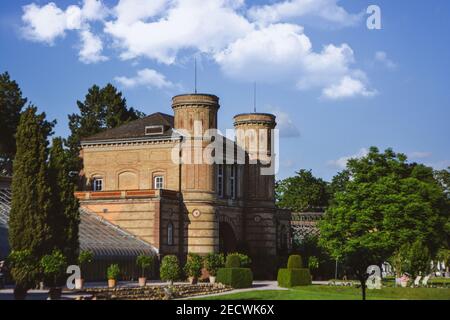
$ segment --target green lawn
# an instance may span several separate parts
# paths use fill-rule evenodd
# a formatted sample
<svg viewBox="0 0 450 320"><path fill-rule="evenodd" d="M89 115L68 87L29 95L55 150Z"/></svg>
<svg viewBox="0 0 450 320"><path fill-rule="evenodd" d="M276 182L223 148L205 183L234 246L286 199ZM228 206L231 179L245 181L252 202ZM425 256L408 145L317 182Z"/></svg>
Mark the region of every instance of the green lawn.
<svg viewBox="0 0 450 320"><path fill-rule="evenodd" d="M361 300L361 290L357 288L347 287L342 287L318 285L310 285L312 286L298 287L288 290L257 290L232 294L202 298L204 300ZM386 287L380 290L367 290L367 300L403 300L407 299L416 300L450 300L450 288L400 288Z"/></svg>

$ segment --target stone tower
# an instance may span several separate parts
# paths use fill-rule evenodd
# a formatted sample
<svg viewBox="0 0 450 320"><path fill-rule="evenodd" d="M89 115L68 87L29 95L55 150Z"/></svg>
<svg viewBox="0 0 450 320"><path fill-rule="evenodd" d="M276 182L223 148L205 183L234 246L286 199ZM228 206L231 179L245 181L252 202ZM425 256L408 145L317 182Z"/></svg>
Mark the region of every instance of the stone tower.
<svg viewBox="0 0 450 320"><path fill-rule="evenodd" d="M183 144L182 151L183 156L189 153L188 162L181 165L181 191L185 207L183 235L184 241L184 250L201 254L219 251L218 223L213 203L216 199L215 184L215 165L204 163L202 156L204 148L211 142L208 138L204 138L203 134L207 129L217 129L217 114L219 107L219 99L216 95L200 94L186 94L173 97L172 102L172 107L174 111L174 127L182 134L191 134L191 144Z"/></svg>

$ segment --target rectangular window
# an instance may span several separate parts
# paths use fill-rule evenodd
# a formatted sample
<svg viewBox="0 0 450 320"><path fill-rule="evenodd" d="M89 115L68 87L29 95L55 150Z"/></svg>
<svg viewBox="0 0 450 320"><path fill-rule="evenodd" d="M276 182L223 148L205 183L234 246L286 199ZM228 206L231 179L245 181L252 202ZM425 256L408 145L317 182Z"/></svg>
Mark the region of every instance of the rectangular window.
<svg viewBox="0 0 450 320"><path fill-rule="evenodd" d="M235 199L236 197L236 168L233 164L230 168L230 195L232 199Z"/></svg>
<svg viewBox="0 0 450 320"><path fill-rule="evenodd" d="M153 126L146 126L145 129L145 135L160 135L164 133L164 126L160 125L157 125Z"/></svg>
<svg viewBox="0 0 450 320"><path fill-rule="evenodd" d="M154 179L154 189L163 189L164 187L164 177L162 176L155 176Z"/></svg>
<svg viewBox="0 0 450 320"><path fill-rule="evenodd" d="M103 189L103 179L101 178L94 178L93 181L92 185L93 187L93 191L102 191Z"/></svg>
<svg viewBox="0 0 450 320"><path fill-rule="evenodd" d="M217 168L218 172L217 173L217 193L219 197L223 197L223 165L219 164Z"/></svg>

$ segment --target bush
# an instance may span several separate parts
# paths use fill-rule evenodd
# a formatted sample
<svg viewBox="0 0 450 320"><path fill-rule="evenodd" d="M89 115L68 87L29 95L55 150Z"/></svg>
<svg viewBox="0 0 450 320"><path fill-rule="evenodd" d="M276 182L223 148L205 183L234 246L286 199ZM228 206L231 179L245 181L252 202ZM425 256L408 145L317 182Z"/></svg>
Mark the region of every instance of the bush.
<svg viewBox="0 0 450 320"><path fill-rule="evenodd" d="M142 273L142 277L145 277L145 270L149 268L152 265L153 261L153 256L149 256L142 254L141 254L137 257L136 261L136 265L137 264L140 269L141 267Z"/></svg>
<svg viewBox="0 0 450 320"><path fill-rule="evenodd" d="M11 274L16 284L16 288L21 290L26 291L34 286L37 282L40 271L39 264L37 260L33 256L30 250L13 250L8 257L8 261L10 269Z"/></svg>
<svg viewBox="0 0 450 320"><path fill-rule="evenodd" d="M228 254L226 258L225 268L240 268L241 266L241 261L239 256L237 255L239 254Z"/></svg>
<svg viewBox="0 0 450 320"><path fill-rule="evenodd" d="M184 267L184 270L187 276L197 278L201 276L202 267L203 265L203 261L202 257L195 253L189 253L187 259L186 263Z"/></svg>
<svg viewBox="0 0 450 320"><path fill-rule="evenodd" d="M63 281L67 266L67 261L65 257L60 250L53 250L52 254L43 256L40 261L40 266L42 267L42 271L44 275L44 279L47 284L51 287L62 285L65 282Z"/></svg>
<svg viewBox="0 0 450 320"><path fill-rule="evenodd" d="M117 280L120 274L120 269L118 264L112 264L108 267L107 272L107 276L108 280Z"/></svg>
<svg viewBox="0 0 450 320"><path fill-rule="evenodd" d="M252 272L250 268L220 268L217 273L217 281L223 284L231 286L233 288L248 288L252 286L253 276Z"/></svg>
<svg viewBox="0 0 450 320"><path fill-rule="evenodd" d="M282 268L284 269L279 269L277 278L278 286L282 287L289 288L296 286L303 286L311 284L311 276L309 270L305 268L300 268L290 269Z"/></svg>
<svg viewBox="0 0 450 320"><path fill-rule="evenodd" d="M310 270L317 270L319 267L319 259L317 257L313 256L311 256L310 258L309 256L308 262L308 266Z"/></svg>
<svg viewBox="0 0 450 320"><path fill-rule="evenodd" d="M92 262L93 260L94 255L92 251L88 250L84 250L80 252L78 258L78 262L80 269L85 265Z"/></svg>
<svg viewBox="0 0 450 320"><path fill-rule="evenodd" d="M162 260L160 270L160 276L163 281L167 281L172 282L178 279L179 279L180 274L180 270L178 258L174 255L166 255Z"/></svg>
<svg viewBox="0 0 450 320"><path fill-rule="evenodd" d="M290 255L288 260L287 267L289 269L293 269L302 268L302 259L300 255Z"/></svg>
<svg viewBox="0 0 450 320"><path fill-rule="evenodd" d="M204 266L205 268L211 276L216 276L218 269L224 266L224 258L223 254L213 253L209 253L204 259Z"/></svg>
<svg viewBox="0 0 450 320"><path fill-rule="evenodd" d="M227 256L228 259L228 256L236 256L239 258L240 262L240 267L250 267L252 261L250 257L244 254L235 252L236 253L229 253Z"/></svg>

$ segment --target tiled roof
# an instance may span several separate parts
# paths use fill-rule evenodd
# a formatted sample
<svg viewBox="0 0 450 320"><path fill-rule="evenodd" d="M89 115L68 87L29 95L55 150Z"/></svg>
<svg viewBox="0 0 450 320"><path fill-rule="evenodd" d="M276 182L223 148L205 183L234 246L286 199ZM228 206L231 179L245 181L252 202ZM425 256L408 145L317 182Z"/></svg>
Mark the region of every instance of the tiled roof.
<svg viewBox="0 0 450 320"><path fill-rule="evenodd" d="M95 141L114 140L132 139L141 138L159 138L163 136L171 137L174 124L174 117L170 115L159 112L157 112L143 118L135 120L115 128L109 129L89 137L82 138L81 143L91 142ZM162 125L164 128L164 134L153 136L149 136L145 134L145 128L148 126L154 126L157 125Z"/></svg>
<svg viewBox="0 0 450 320"><path fill-rule="evenodd" d="M79 238L81 250L89 250L93 251L95 258L114 257L125 257L136 256L140 254L154 255L158 252L153 246L139 239L122 229L104 220L96 215L81 208L80 213ZM9 252L8 235L8 223L11 199L11 192L7 189L0 189L0 260L5 259Z"/></svg>

